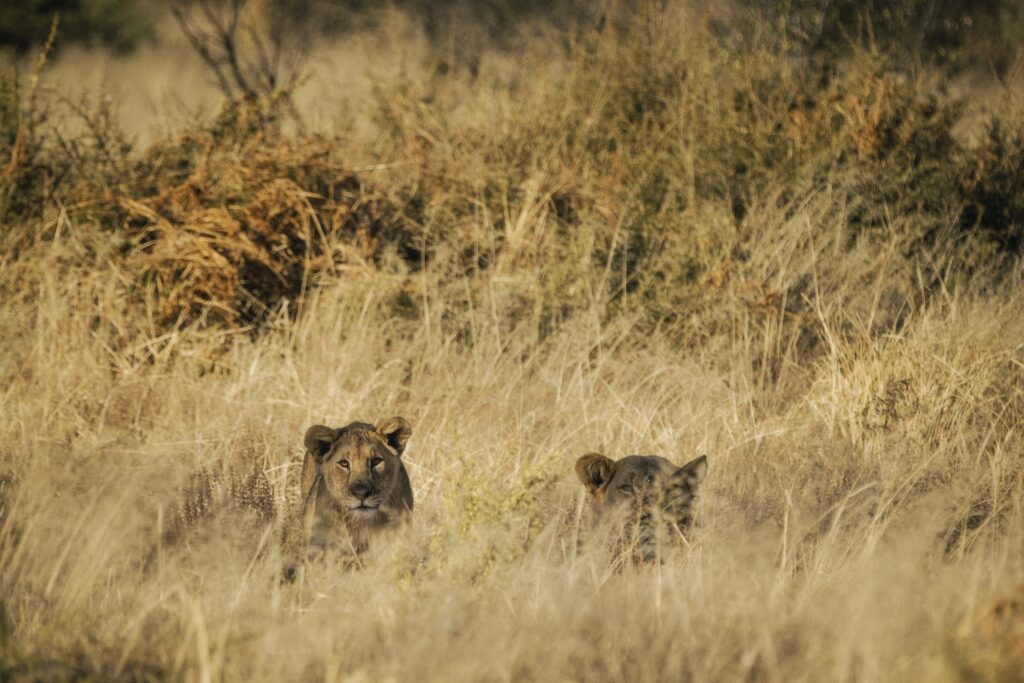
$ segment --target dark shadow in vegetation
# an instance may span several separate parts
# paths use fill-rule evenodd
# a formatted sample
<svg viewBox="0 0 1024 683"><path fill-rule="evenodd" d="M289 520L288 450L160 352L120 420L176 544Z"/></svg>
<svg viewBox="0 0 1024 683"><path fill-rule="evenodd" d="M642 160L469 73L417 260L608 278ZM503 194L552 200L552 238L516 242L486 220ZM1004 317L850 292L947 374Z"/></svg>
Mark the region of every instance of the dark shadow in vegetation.
<svg viewBox="0 0 1024 683"><path fill-rule="evenodd" d="M55 16L60 16L64 26L61 37L64 44L79 43L106 47L123 53L153 36L152 18L157 7L156 0L14 0L0 2L0 55L6 47L20 54L29 52L43 40Z"/></svg>
<svg viewBox="0 0 1024 683"><path fill-rule="evenodd" d="M744 4L764 14L768 21L784 25L790 38L828 62L848 54L851 48L866 48L894 56L896 68L904 69L929 64L955 69L974 64L990 67L1002 75L1010 68L1024 31L1024 3L1019 0L994 0L982 2L975 0L742 0Z"/></svg>

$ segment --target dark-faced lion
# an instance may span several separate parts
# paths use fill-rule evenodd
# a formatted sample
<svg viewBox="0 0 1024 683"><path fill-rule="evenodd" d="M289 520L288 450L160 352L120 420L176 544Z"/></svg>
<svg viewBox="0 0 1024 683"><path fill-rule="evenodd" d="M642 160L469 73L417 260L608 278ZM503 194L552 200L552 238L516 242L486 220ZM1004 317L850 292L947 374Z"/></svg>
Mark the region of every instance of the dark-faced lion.
<svg viewBox="0 0 1024 683"><path fill-rule="evenodd" d="M664 457L632 455L615 461L596 452L579 457L575 466L577 475L586 488L595 509L598 520L611 529L617 541L615 548L618 555L639 562L648 562L657 558L659 549L674 541L685 541L686 534L692 523L696 496L707 472L707 456L701 456L679 467Z"/></svg>

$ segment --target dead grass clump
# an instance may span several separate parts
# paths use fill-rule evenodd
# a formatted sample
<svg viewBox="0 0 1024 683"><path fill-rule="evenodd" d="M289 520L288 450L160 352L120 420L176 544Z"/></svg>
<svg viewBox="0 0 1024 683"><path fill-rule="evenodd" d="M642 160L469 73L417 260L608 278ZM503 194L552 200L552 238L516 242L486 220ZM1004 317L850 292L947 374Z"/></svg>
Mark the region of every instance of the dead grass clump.
<svg viewBox="0 0 1024 683"><path fill-rule="evenodd" d="M223 515L228 515L243 523L247 520L254 530L277 521L278 507L273 490L263 470L255 466L248 472L232 467L203 466L190 474L180 493L164 535L165 543L179 543L185 536L201 529L202 525Z"/></svg>
<svg viewBox="0 0 1024 683"><path fill-rule="evenodd" d="M984 536L992 537L1008 531L1007 518L1019 502L1021 490L1021 482L1024 478L1024 474L1019 467L1006 472L997 473L997 481L988 481L977 485L978 491L958 505L951 515L946 527L941 534L945 555L949 557L970 552Z"/></svg>
<svg viewBox="0 0 1024 683"><path fill-rule="evenodd" d="M117 346L189 327L227 329L264 325L279 314L295 315L305 292L323 276L334 276L346 269L380 269L400 272L422 267L424 256L411 206L372 188L347 168L338 151L339 139L323 137L290 138L261 124L257 106L229 105L211 125L198 127L155 145L143 155L131 154L110 111L101 106L96 112L65 102L89 133L70 140L20 105L18 88L5 79L0 98L4 136L11 137L10 166L0 178L5 196L18 203L10 208L25 220L38 213L44 224L31 226L23 221L4 236L6 252L30 270L40 255L31 246L58 242L70 227L75 229L81 249L65 255L60 266L67 274L108 272L136 314L125 319ZM45 188L26 188L22 180L47 184Z"/></svg>
<svg viewBox="0 0 1024 683"><path fill-rule="evenodd" d="M258 137L246 141L243 149L219 148L213 140L184 139L151 152L136 171L139 175L157 174L149 183L153 194L113 198L113 205L121 216L121 229L131 244L122 263L132 280L130 290L137 301L146 302L159 329L199 320L206 324L235 326L261 323L280 308L293 315L307 287L312 286L316 274L335 272L344 267L418 267L411 222L401 209L343 169L327 140L310 140L266 146L269 140ZM163 168L171 158L183 155L184 167L164 172Z"/></svg>

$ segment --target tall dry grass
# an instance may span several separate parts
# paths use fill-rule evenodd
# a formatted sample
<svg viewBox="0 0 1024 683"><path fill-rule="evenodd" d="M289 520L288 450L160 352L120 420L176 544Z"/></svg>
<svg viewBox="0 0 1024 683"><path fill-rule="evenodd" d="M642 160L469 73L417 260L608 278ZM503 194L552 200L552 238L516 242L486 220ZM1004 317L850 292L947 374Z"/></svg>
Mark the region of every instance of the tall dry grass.
<svg viewBox="0 0 1024 683"><path fill-rule="evenodd" d="M1013 248L1013 172L1021 119L1008 98L995 137L1008 153L963 145L953 135L959 109L925 79L890 73L879 55L856 54L826 84L770 31L722 28L691 8L651 8L578 34L523 38L521 55L484 55L481 64L381 78L358 126L376 133L301 138L249 127L238 111L120 157L98 127L71 150L41 128L32 155L3 180L23 194L3 205L10 222L0 274L0 387L0 675L9 679L366 680L1020 680L1024 565L1022 270ZM401 413L414 425L406 460L417 499L413 524L349 569L314 564L297 585L281 585L280 531L297 504L302 431L311 424L379 419ZM657 566L616 571L588 537L582 488L571 474L576 456L596 449L611 455L658 452L678 462L708 452L711 464L692 546ZM242 500L234 492L254 469L271 491ZM190 508L186 492L199 476L204 504ZM36 191L30 180L48 172L55 181Z"/></svg>

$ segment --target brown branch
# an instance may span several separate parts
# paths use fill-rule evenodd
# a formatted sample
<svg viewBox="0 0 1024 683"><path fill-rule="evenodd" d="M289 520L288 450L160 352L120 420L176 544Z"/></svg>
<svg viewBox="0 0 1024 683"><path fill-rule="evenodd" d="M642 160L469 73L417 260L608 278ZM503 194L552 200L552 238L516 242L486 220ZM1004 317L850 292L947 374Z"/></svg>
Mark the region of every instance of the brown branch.
<svg viewBox="0 0 1024 683"><path fill-rule="evenodd" d="M31 77L26 107L19 116L19 120L14 142L12 146L8 163L3 174L10 177L19 164L21 152L31 132L31 120L34 116L36 96L41 74L55 43L58 31L60 15L56 13L53 18L48 36L39 53L36 64Z"/></svg>
<svg viewBox="0 0 1024 683"><path fill-rule="evenodd" d="M297 56L294 62L285 55L282 35L273 24L265 26L245 12L250 6L247 0L230 0L222 3L217 0L172 0L173 15L189 42L215 76L222 91L232 102L255 103L266 97L268 107L277 108L283 104L286 110L294 114L294 106L289 108L290 98L289 90L298 79L301 59Z"/></svg>
<svg viewBox="0 0 1024 683"><path fill-rule="evenodd" d="M260 67L260 73L269 89L272 91L276 90L277 84L277 70L271 63L263 42L256 28L250 24L247 27L250 38L255 46Z"/></svg>
<svg viewBox="0 0 1024 683"><path fill-rule="evenodd" d="M215 27L219 33L218 38L235 82L246 100L252 102L258 99L257 92L252 88L244 74L239 58L236 35L240 10L244 5L244 0L233 0L231 6L231 15L228 28L221 26L219 22L215 22ZM212 10L209 10L209 4L204 2L203 6L212 16Z"/></svg>
<svg viewBox="0 0 1024 683"><path fill-rule="evenodd" d="M235 100L234 91L229 81L223 72L219 61L212 53L207 43L211 39L191 25L180 2L176 2L172 7L172 12L179 26L192 46L214 74L223 93L230 99Z"/></svg>

